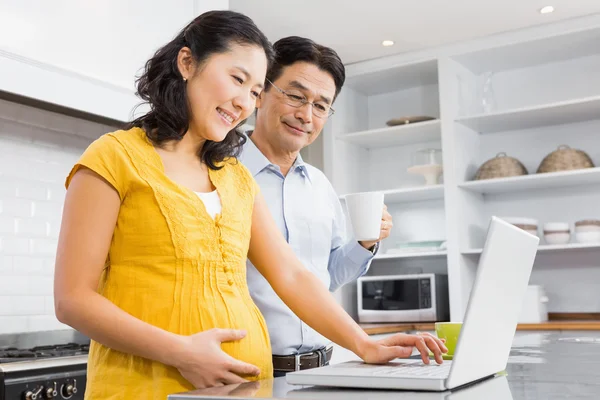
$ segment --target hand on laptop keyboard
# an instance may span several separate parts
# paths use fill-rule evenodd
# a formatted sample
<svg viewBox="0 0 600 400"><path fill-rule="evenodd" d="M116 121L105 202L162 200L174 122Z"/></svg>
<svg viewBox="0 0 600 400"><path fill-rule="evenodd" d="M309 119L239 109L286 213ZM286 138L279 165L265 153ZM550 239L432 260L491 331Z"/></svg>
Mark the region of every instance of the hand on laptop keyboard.
<svg viewBox="0 0 600 400"><path fill-rule="evenodd" d="M423 333L416 335L412 335L400 333L381 340L367 342L364 349L359 355L366 363L375 364L384 364L396 358L408 358L412 353L415 346L420 353L422 359L425 364L429 364L429 350L433 353L436 361L439 365L443 363L442 354L448 351L443 341L435 336L428 333Z"/></svg>

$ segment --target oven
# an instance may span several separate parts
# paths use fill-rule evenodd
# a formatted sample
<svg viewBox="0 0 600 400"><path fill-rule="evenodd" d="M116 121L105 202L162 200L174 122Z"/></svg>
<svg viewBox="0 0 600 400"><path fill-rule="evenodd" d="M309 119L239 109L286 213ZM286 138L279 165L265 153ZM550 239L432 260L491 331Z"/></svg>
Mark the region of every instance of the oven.
<svg viewBox="0 0 600 400"><path fill-rule="evenodd" d="M75 331L53 331L0 335L0 400L19 400L66 399L78 400L83 399L86 385L87 357L89 350L89 339Z"/></svg>

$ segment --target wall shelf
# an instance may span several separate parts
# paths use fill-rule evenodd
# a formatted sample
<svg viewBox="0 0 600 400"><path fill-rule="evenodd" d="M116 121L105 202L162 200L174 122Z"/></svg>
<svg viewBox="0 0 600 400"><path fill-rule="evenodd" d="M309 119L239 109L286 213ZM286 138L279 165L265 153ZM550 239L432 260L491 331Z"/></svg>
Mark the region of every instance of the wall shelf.
<svg viewBox="0 0 600 400"><path fill-rule="evenodd" d="M374 70L366 69L359 63L354 64L347 66L346 73L347 77L345 85L365 95L374 95L426 85L438 84L438 68L436 58L414 62L410 62L404 65L400 65L395 68L382 68Z"/></svg>
<svg viewBox="0 0 600 400"><path fill-rule="evenodd" d="M436 141L441 140L441 129L439 120L432 120L423 122L384 128L369 130L346 134L337 135L338 139L359 145L366 148L379 148Z"/></svg>
<svg viewBox="0 0 600 400"><path fill-rule="evenodd" d="M460 123L482 134L524 129L529 129L546 126L567 124L587 121L596 119L600 119L600 95L584 98L516 109L465 117L456 118L456 122Z"/></svg>
<svg viewBox="0 0 600 400"><path fill-rule="evenodd" d="M447 254L447 250L441 250L439 251L424 251L408 252L397 254L384 254L375 256L373 260L389 260L412 259L424 259L422 258L439 259L446 258Z"/></svg>
<svg viewBox="0 0 600 400"><path fill-rule="evenodd" d="M522 176L471 181L457 185L463 189L484 194L493 194L517 192L528 190L550 189L553 188L560 189L571 186L595 185L600 184L600 167L576 170L549 173L531 174Z"/></svg>
<svg viewBox="0 0 600 400"><path fill-rule="evenodd" d="M540 245L538 248L538 254L542 254L551 253L571 251L586 250L600 250L600 243L570 243L562 245ZM468 249L460 253L466 255L480 255L484 249L481 248L477 248L473 249Z"/></svg>
<svg viewBox="0 0 600 400"><path fill-rule="evenodd" d="M411 202L443 199L444 195L444 186L440 184L440 185L395 189L380 191L384 193L384 200L386 204ZM345 201L345 194L339 198Z"/></svg>
<svg viewBox="0 0 600 400"><path fill-rule="evenodd" d="M600 29L596 28L586 29L578 29L568 33L551 32L539 38L517 42L502 46L496 46L455 56L455 59L475 74L479 74L486 71L504 71L557 62L584 57L598 53L598 43L600 39Z"/></svg>

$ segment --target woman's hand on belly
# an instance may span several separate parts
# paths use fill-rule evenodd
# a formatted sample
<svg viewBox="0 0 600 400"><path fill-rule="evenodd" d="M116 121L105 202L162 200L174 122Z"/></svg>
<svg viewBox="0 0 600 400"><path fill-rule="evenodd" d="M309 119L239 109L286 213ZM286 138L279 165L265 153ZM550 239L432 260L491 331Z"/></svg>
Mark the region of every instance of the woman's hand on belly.
<svg viewBox="0 0 600 400"><path fill-rule="evenodd" d="M189 336L182 336L181 346L173 352L174 360L170 364L177 368L184 378L197 388L202 388L247 382L240 376L256 376L260 374L260 369L253 365L233 358L221 349L221 343L240 340L246 336L246 332L238 330L215 328Z"/></svg>

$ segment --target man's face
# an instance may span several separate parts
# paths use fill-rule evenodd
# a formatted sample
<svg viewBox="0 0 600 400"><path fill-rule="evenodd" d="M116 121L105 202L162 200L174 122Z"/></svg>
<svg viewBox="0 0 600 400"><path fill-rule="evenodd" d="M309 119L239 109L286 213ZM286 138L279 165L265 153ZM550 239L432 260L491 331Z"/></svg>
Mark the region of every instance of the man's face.
<svg viewBox="0 0 600 400"><path fill-rule="evenodd" d="M264 90L257 102L257 124L268 141L279 149L288 152L297 152L313 142L319 136L327 119L318 117L313 112L313 105L307 104L300 107L295 107L289 104L290 96L295 100L297 96L317 105L317 107L328 107L332 104L336 89L334 81L331 75L312 64L304 62L298 62L284 68L282 74L273 84L287 93L288 97L267 82L268 91Z"/></svg>

